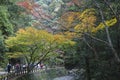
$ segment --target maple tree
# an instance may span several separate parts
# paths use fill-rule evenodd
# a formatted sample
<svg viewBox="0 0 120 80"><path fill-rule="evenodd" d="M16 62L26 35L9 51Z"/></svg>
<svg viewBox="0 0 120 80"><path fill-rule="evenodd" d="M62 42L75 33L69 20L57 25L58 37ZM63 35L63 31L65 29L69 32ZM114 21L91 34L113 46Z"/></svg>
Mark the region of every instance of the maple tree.
<svg viewBox="0 0 120 80"><path fill-rule="evenodd" d="M116 54L116 51L112 43L112 40L110 36L109 29L114 26L115 26L117 22L118 24L118 20L117 17L113 16L109 18L105 19L106 16L100 14L102 16L102 20L101 21L97 21L101 19L97 16L99 14L97 13L95 12L98 10L94 9L86 9L82 11L69 11L65 13L61 16L60 20L59 20L62 24L60 28L61 28L61 31L63 31L63 34L66 35L65 33L68 32L70 32L66 34L72 33L71 32L75 34L74 37L70 37L77 40L75 41L79 40L77 41L81 44L77 47L79 47L81 48L77 49L80 50L82 49L81 47L85 47L83 48L83 50L81 51L77 51L79 52L75 54L77 55L79 54L85 55L81 57L83 57L85 58L86 62L86 64L84 65L88 66L87 69L89 70L89 63L91 59L88 58L94 58L90 55L94 53L94 57L95 61L100 59L98 58L102 58L98 56L101 55L97 51L96 45L94 44L93 43L97 41L104 43L105 46L109 47L109 48L112 52L115 57L114 59L118 62L119 62L119 57L117 52ZM107 31L105 32L107 34L105 38L105 34L104 35L105 39L107 36L107 40L104 39L100 37L99 38L97 37L101 34L99 32L105 31L103 30ZM89 72L90 71L86 72L88 79L90 76ZM90 52L88 51L92 51L91 54L89 54ZM86 50L89 48L91 50ZM80 57L82 56L80 55L78 56ZM100 11L99 11L100 13L102 12ZM94 35L98 34L97 35L97 36ZM85 51L84 49L85 48L86 48ZM103 34L102 32L101 35ZM87 46L84 46L85 45ZM82 54L83 53L85 54Z"/></svg>
<svg viewBox="0 0 120 80"><path fill-rule="evenodd" d="M31 28L21 29L16 33L16 36L10 37L6 40L7 47L11 50L9 51L13 51L6 54L10 55L8 56L12 58L13 57L20 57L20 56L25 58L29 67L29 65L32 64L36 63L37 64L44 60L47 57L51 57L48 54L52 53L50 54L55 53L56 55L55 50L61 48L63 44L64 45L68 44L72 45L76 44L74 42L67 39L64 36L60 35L53 35L44 30L38 30L34 28L29 27ZM31 70L29 68L27 69Z"/></svg>
<svg viewBox="0 0 120 80"><path fill-rule="evenodd" d="M62 15L59 21L61 21L59 22L63 24L62 25L61 29L63 30L63 35L64 35L69 38L73 39L75 38L79 38L84 41L91 50L93 50L93 51L97 59L98 57L98 56L95 49L91 46L93 45L90 45L88 39L87 41L85 37L88 36L96 40L98 40L102 42L103 42L109 46L109 43L105 41L97 39L98 38L93 37L93 34L95 34L100 30L105 29L105 25L101 22L97 25L96 26L97 18L95 15L96 13L95 14L95 9L87 9L82 12L68 12ZM106 20L105 23L108 27L112 26L117 23L117 22L116 18L112 18L114 19Z"/></svg>
<svg viewBox="0 0 120 80"><path fill-rule="evenodd" d="M77 32L81 33L81 34L85 32L93 32L94 33L98 31L99 30L101 30L106 27L101 23L98 24L100 25L96 25L97 19L96 15L95 17L96 12L95 14L95 9L87 9L82 12L67 12L64 14L63 14L59 20L60 23L62 23L61 28L62 29L66 31L71 31L76 33ZM116 18L112 18L114 19L106 20L105 23L109 26L111 26L117 23L117 22Z"/></svg>
<svg viewBox="0 0 120 80"><path fill-rule="evenodd" d="M51 24L53 16L46 10L48 9L44 9L44 7L40 4L35 1L27 0L20 2L16 2L18 3L16 4L24 8L25 10L26 8L26 13L24 14L29 15L31 16L31 20L33 20L29 23L31 23L31 26L33 26L43 29L47 29L45 28L51 29L50 22Z"/></svg>
<svg viewBox="0 0 120 80"><path fill-rule="evenodd" d="M111 65L115 65L120 66L116 64L116 62L118 63L120 62L119 55L119 48L118 50L119 44L119 17L118 19L119 13L118 8L115 7L120 5L115 5L119 3L115 3L120 1L115 1L109 0L111 1L105 0L102 1L98 0L96 1L92 0L91 3L93 4L94 1L94 9L91 10L90 8L86 9L85 9L81 11L75 9L67 12L62 15L60 19L61 23L63 23L63 25L61 27L62 30L64 35L66 31L70 33L71 32L75 33L75 35L73 38L73 40L75 36L75 39L79 45L78 46L78 53L76 53L76 56L80 55L79 56L78 58L81 57L78 62L80 62L80 60L84 61L85 60L86 63L84 63L86 68L85 69L89 71L86 71L86 74L87 80L91 80L91 76L93 76L92 71L94 72L95 71L102 72L102 71L96 70L91 69L97 65L105 65L107 66L102 68L108 68L109 68L109 64L109 60L116 61ZM118 69L114 71L117 71L118 73L119 69ZM79 15L75 15L78 13L79 13ZM84 60L82 60L82 59L84 56ZM99 66L100 68L98 69L101 69L101 66ZM114 56L115 57L110 57L110 56ZM97 61L97 63L93 62L96 61ZM107 74L107 70L105 73L106 74ZM91 63L95 63L95 66L94 64ZM112 72L110 73L115 73L113 72L111 71ZM103 56L103 53L105 55ZM111 69L109 69L112 70L112 66ZM96 73L93 74L96 75ZM103 76L105 74L101 75ZM99 78L95 79L97 80ZM95 4L98 3L97 5ZM106 63L103 62L105 61ZM83 62L79 63L80 64ZM102 70L104 71L105 69ZM110 79L108 76L107 77ZM77 36L77 40L76 38ZM116 41L117 39L117 43ZM108 65L106 65L107 63ZM90 6L91 8L91 5ZM102 60L103 59L105 60ZM91 70L91 73L90 71Z"/></svg>

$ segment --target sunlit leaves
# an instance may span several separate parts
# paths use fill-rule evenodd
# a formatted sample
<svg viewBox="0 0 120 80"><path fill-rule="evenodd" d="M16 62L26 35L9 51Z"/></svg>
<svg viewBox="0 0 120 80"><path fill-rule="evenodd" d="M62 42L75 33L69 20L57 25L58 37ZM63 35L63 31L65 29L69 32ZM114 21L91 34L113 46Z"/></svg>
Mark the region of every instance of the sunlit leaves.
<svg viewBox="0 0 120 80"><path fill-rule="evenodd" d="M58 43L60 45L65 45L69 44L70 45L74 45L75 43L76 42L70 40L73 38L74 33L72 33L66 32L65 34L67 35L59 34L54 35L54 41Z"/></svg>
<svg viewBox="0 0 120 80"><path fill-rule="evenodd" d="M11 44L9 43L14 42L14 46L16 44L26 45L30 45L28 46L35 44L39 43L39 44L43 42L44 41L47 43L51 41L52 43L53 40L51 36L53 36L47 32L42 30L38 30L33 28L27 28L25 29L21 29L16 33L16 37L9 37L8 40L6 40L7 43L11 45Z"/></svg>
<svg viewBox="0 0 120 80"><path fill-rule="evenodd" d="M83 33L81 32L89 32L94 29L96 20L95 12L94 9L85 9L87 10L83 11L79 17L79 20L82 22L79 23L74 27L75 31Z"/></svg>
<svg viewBox="0 0 120 80"><path fill-rule="evenodd" d="M71 32L67 31L65 33L64 31L64 36L68 39L73 39L75 37L76 33L75 32Z"/></svg>
<svg viewBox="0 0 120 80"><path fill-rule="evenodd" d="M21 52L15 52L13 56L13 53L9 52L5 53L10 57L8 58L18 58L23 55L22 54Z"/></svg>
<svg viewBox="0 0 120 80"><path fill-rule="evenodd" d="M94 24L96 20L94 9L87 9L81 13L79 12L69 12L64 14L61 18L61 20L63 24L66 28L70 28L71 27L75 28L75 30L77 30L79 29L75 27L79 27L78 26L84 29L81 30L88 28L89 27L94 27Z"/></svg>
<svg viewBox="0 0 120 80"><path fill-rule="evenodd" d="M17 53L16 52L22 52L23 55L29 55L31 54L31 50L34 50L35 49L34 53L33 53L35 57L39 57L39 55L44 55L44 53L51 51L49 52L53 52L58 48L59 48L64 45L68 44L70 45L74 45L75 43L64 36L59 34L53 35L50 33L44 30L38 30L34 28L30 27L29 28L21 29L17 32L15 37L9 37L6 41L7 47L11 49L14 53L15 52L15 54L12 54L16 56Z"/></svg>
<svg viewBox="0 0 120 80"><path fill-rule="evenodd" d="M117 23L117 19L115 18L105 21L106 25L109 27L110 27ZM105 25L102 23L100 23L96 28L91 31L94 32L98 32L96 31L101 30L105 28Z"/></svg>
<svg viewBox="0 0 120 80"><path fill-rule="evenodd" d="M60 28L67 31L64 32L65 36L66 34L69 39L71 34L72 35L75 37L76 36L78 36L78 35L78 34L75 33L79 33L80 36L81 35L83 35L81 33L87 32L91 32L95 27L96 18L95 14L95 10L93 9L87 9L82 12L68 12L62 15L60 19L60 23L61 22L63 27Z"/></svg>
<svg viewBox="0 0 120 80"><path fill-rule="evenodd" d="M65 41L66 40L63 35L56 34L55 36L54 34L54 38L56 42L61 43Z"/></svg>
<svg viewBox="0 0 120 80"><path fill-rule="evenodd" d="M101 22L99 22L99 26L97 22L97 18L96 14L95 9L90 8L92 9L87 9L82 12L68 12L62 15L60 21L63 25L61 26L64 26L60 28L64 30L65 30L64 35L66 35L67 33L69 39L70 37L70 36L68 32L72 30L73 31L69 33L76 34L76 36L80 36L83 34L81 33L87 32L94 33L98 31L99 30L101 30L105 28L105 25ZM106 20L105 22L107 26L112 26L117 22L116 18L112 18L114 19Z"/></svg>
<svg viewBox="0 0 120 80"><path fill-rule="evenodd" d="M59 21L60 21L60 24L61 22L64 27L62 27L62 28L66 27L64 28L68 29L75 26L77 24L75 23L80 21L77 21L78 19L81 14L79 13L81 12L66 12L66 13L62 15ZM74 24L73 25L73 23L74 23Z"/></svg>

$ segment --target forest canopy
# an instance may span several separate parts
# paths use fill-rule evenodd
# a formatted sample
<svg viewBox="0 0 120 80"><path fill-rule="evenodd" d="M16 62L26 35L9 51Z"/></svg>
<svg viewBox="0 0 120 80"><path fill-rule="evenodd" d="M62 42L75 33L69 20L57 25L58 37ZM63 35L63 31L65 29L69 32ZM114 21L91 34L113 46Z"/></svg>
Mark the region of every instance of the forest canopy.
<svg viewBox="0 0 120 80"><path fill-rule="evenodd" d="M1 0L0 5L0 63L1 67L5 67L8 62L12 63L14 65L10 60L11 58L20 59L20 61L29 65L34 63L38 64L42 62L51 66L60 66L64 67L69 70L76 69L79 71L84 70L83 74L84 80L119 80L120 76L119 77L120 71L120 34L120 0ZM32 70L28 65L28 71Z"/></svg>

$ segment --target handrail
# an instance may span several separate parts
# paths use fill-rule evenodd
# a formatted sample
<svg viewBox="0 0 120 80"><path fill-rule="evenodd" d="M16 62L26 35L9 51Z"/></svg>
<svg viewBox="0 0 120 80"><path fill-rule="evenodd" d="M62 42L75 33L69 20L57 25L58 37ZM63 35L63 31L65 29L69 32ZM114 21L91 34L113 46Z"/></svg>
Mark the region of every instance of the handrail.
<svg viewBox="0 0 120 80"><path fill-rule="evenodd" d="M26 70L20 70L17 72L12 71L12 72L6 74L0 75L0 80L9 80L15 77L20 76L21 76L28 73L29 72L25 69ZM34 69L30 71L30 73L34 73L41 70L42 69Z"/></svg>
<svg viewBox="0 0 120 80"><path fill-rule="evenodd" d="M29 72L25 69L26 70L20 70L17 72L12 71L12 72L5 74L0 76L0 80L11 80L16 77L18 77L24 75L28 73ZM30 71L30 73L34 73L40 71L46 70L55 69L64 68L62 67L58 67L56 68L41 68L43 69L39 68L36 68Z"/></svg>

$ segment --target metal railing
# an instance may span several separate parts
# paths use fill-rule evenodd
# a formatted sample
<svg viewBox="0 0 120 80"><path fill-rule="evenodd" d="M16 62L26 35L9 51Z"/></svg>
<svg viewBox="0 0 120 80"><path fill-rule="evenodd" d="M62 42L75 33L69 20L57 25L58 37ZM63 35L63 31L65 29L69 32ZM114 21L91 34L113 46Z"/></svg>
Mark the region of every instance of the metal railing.
<svg viewBox="0 0 120 80"><path fill-rule="evenodd" d="M0 80L12 80L16 78L20 77L28 73L28 72L25 68L24 70L20 70L16 72L14 71L10 71L12 72L2 75L0 75ZM45 70L58 69L64 69L64 67L57 67L53 68L35 68L30 71L29 74L37 72L45 71Z"/></svg>
<svg viewBox="0 0 120 80"><path fill-rule="evenodd" d="M6 74L0 75L0 80L11 80L13 78L24 75L28 73L29 72L25 69L26 70L20 70L16 72L15 71L11 71L11 72ZM34 73L40 71L41 70L45 70L43 69L38 69L34 68L36 69L31 70L30 73Z"/></svg>

